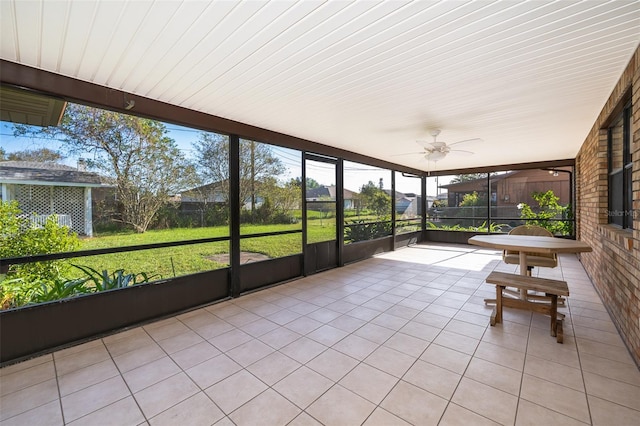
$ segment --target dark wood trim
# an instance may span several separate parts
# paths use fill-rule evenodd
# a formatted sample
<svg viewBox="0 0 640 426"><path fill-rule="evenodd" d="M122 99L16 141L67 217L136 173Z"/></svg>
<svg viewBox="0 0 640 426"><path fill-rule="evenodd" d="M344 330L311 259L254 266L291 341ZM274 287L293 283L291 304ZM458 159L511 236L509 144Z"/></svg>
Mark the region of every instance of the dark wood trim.
<svg viewBox="0 0 640 426"><path fill-rule="evenodd" d="M394 241L396 241L396 186L395 171L391 171L391 212L392 236ZM395 243L392 247L392 250L395 250Z"/></svg>
<svg viewBox="0 0 640 426"><path fill-rule="evenodd" d="M231 238L230 241L230 295L237 298L241 293L240 270L241 261L240 257L241 253L240 234L240 214L241 210L240 189L240 140L237 135L233 134L229 137L229 177L230 187L229 191L230 234Z"/></svg>
<svg viewBox="0 0 640 426"><path fill-rule="evenodd" d="M305 268L304 275L310 275L327 270L335 268L338 266L338 254L337 240L329 240L316 243L308 244L305 251L304 268Z"/></svg>
<svg viewBox="0 0 640 426"><path fill-rule="evenodd" d="M612 110L609 115L606 119L602 124L600 128L603 129L608 129L611 125L614 122L627 106L630 106L632 99L632 87L630 82L629 85L622 95L620 99Z"/></svg>
<svg viewBox="0 0 640 426"><path fill-rule="evenodd" d="M468 239L474 236L479 235L487 235L487 233L464 231L443 230L435 229L430 229L425 231L423 241L428 242L436 242L458 244L468 244Z"/></svg>
<svg viewBox="0 0 640 426"><path fill-rule="evenodd" d="M413 231L415 232L406 233L395 236L394 241L394 247L395 249L407 247L407 246L419 243L421 242L422 232L420 231Z"/></svg>
<svg viewBox="0 0 640 426"><path fill-rule="evenodd" d="M373 255L385 252L393 251L395 243L393 236L388 236L377 239L357 242L348 244L344 246L344 263L346 264L355 262L366 259L373 256Z"/></svg>
<svg viewBox="0 0 640 426"><path fill-rule="evenodd" d="M50 351L54 348L80 341L157 318L221 300L227 297L227 283L229 272L226 268L176 278L83 296L14 309L0 311L0 365L40 353Z"/></svg>
<svg viewBox="0 0 640 426"><path fill-rule="evenodd" d="M421 239L424 239L424 233L426 228L428 203L427 198L427 181L423 178L421 181L421 198L422 196L421 203Z"/></svg>
<svg viewBox="0 0 640 426"><path fill-rule="evenodd" d="M295 254L295 255L244 264L240 266L241 288L242 293L254 290L300 277L303 273L303 254Z"/></svg>
<svg viewBox="0 0 640 426"><path fill-rule="evenodd" d="M136 95L42 70L5 60L0 60L0 83L21 87L68 100L124 113L132 113L141 116L198 129L230 135L235 134L241 137L271 144L320 154L421 176L427 176L426 171L414 169L375 158L250 125ZM488 172L534 168L575 166L575 159L560 160L526 163L507 164L474 168L441 170L429 172L430 176ZM131 100L135 101L135 106L130 112L124 106ZM623 99L628 96L626 92Z"/></svg>
<svg viewBox="0 0 640 426"><path fill-rule="evenodd" d="M336 225L337 253L336 251L337 259L337 265L340 267L344 266L343 254L344 238L344 166L342 158L338 158L336 165Z"/></svg>
<svg viewBox="0 0 640 426"><path fill-rule="evenodd" d="M307 254L308 249L307 246L308 235L307 220L307 178L306 169L307 153L303 151L302 154L302 162L301 160L302 168L301 174L302 184L302 213L301 217L302 223L302 240L303 270L303 275L307 275L307 271L308 269L306 264Z"/></svg>
<svg viewBox="0 0 640 426"><path fill-rule="evenodd" d="M555 160L537 162L508 164L462 169L456 169L432 171L428 175L433 177L438 176L452 175L476 173L488 173L502 171L533 169L537 169L572 166L575 166L575 158L571 159Z"/></svg>
<svg viewBox="0 0 640 426"><path fill-rule="evenodd" d="M334 157L388 169L393 169L422 176L424 171L395 164L375 158L266 129L181 107L129 93L23 65L5 60L0 60L0 82L33 90L70 101L158 120L203 130L230 135L234 134L243 138ZM126 110L124 105L133 100L136 105L130 110Z"/></svg>

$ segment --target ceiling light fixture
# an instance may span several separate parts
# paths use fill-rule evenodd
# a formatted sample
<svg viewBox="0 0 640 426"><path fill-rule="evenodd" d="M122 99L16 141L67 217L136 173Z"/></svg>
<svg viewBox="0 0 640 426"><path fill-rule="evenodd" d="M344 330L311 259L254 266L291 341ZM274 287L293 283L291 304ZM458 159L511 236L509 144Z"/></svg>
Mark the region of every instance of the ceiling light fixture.
<svg viewBox="0 0 640 426"><path fill-rule="evenodd" d="M446 152L438 151L433 151L424 156L427 160L436 162L445 158L447 154Z"/></svg>

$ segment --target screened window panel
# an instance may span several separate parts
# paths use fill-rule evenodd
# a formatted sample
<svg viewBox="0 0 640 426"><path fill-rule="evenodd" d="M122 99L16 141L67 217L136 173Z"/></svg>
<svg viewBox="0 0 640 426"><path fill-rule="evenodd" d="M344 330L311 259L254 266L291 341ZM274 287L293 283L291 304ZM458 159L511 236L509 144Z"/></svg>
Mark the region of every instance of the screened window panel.
<svg viewBox="0 0 640 426"><path fill-rule="evenodd" d="M621 170L619 172L611 174L609 178L609 192L610 196L609 203L609 222L619 226L624 226L624 211L623 184L623 174Z"/></svg>
<svg viewBox="0 0 640 426"><path fill-rule="evenodd" d="M633 227L632 192L632 167L630 150L631 120L631 106L629 103L609 128L608 140L609 172L609 180L608 223L622 227L631 229Z"/></svg>

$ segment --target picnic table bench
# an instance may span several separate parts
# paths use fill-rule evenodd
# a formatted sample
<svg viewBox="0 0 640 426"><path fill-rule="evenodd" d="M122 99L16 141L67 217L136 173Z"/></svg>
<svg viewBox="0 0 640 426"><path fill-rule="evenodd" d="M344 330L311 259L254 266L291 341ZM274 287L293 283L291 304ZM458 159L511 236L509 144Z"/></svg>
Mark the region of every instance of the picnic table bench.
<svg viewBox="0 0 640 426"><path fill-rule="evenodd" d="M558 296L569 296L569 290L566 282L562 281L494 271L485 279L487 283L496 285L496 305L492 313L490 322L491 326L502 322L502 311L503 307L509 307L527 310L544 314L551 316L550 330L552 336L556 337L558 343L563 343L563 335L562 320L565 316L557 313ZM503 297L503 292L506 286L516 288L527 291L536 291L546 294L542 299L551 303L539 302L533 302L526 300L507 297Z"/></svg>

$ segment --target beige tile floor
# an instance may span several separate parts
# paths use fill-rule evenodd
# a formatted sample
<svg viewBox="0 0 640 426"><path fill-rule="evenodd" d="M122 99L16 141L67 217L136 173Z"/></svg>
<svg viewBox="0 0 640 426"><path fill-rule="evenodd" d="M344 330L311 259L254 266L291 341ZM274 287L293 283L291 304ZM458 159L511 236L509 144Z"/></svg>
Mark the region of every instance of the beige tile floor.
<svg viewBox="0 0 640 426"><path fill-rule="evenodd" d="M495 291L483 281L492 269L516 272L517 268L502 263L498 252L465 246L419 245L159 321L0 369L0 425L308 425L490 425L494 424L517 425L640 425L640 374L575 255L562 255L559 268L534 271L541 275L568 280L571 295L565 308L565 344L557 344L548 332L548 319L539 314L507 309L504 324L489 327L490 308L482 302Z"/></svg>

